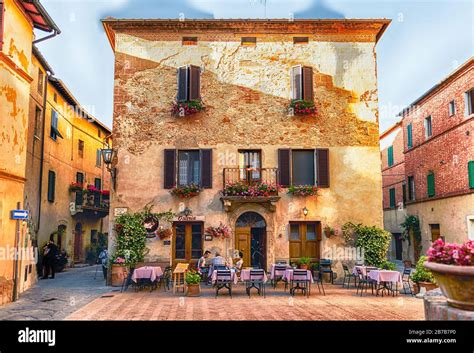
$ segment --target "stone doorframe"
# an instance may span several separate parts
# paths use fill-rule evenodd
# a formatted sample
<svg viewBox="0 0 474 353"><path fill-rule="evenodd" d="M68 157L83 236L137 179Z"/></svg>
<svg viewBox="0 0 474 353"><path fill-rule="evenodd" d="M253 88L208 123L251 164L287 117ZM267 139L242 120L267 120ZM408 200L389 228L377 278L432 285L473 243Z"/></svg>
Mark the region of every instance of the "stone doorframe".
<svg viewBox="0 0 474 353"><path fill-rule="evenodd" d="M232 247L235 247L235 228L236 222L241 215L248 212L253 212L257 213L262 216L266 223L266 266L268 270L270 266L274 262L275 256L275 230L274 219L275 213L270 211L265 207L259 204L253 203L243 203L238 207L231 212L227 213L228 217L228 223L233 231L233 235L232 239L233 243Z"/></svg>

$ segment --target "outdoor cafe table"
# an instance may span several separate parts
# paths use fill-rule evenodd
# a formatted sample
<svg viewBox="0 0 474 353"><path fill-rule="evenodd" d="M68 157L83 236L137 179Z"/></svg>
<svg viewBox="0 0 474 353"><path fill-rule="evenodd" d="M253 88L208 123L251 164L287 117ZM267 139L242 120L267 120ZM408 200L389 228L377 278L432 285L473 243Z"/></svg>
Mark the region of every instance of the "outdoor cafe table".
<svg viewBox="0 0 474 353"><path fill-rule="evenodd" d="M293 278L293 276L294 270L292 269L287 269L284 274L283 277L283 279L290 283ZM307 279L309 279L310 283L313 283L313 278L310 270L307 270Z"/></svg>
<svg viewBox="0 0 474 353"><path fill-rule="evenodd" d="M249 281L250 279L250 273L251 269L242 269L241 272L240 277L241 281ZM264 270L263 275L263 282L266 283L268 279L266 274Z"/></svg>
<svg viewBox="0 0 474 353"><path fill-rule="evenodd" d="M363 276L367 276L367 270L369 270L369 273L374 270L378 270L378 268L373 266L354 266L352 273L357 276L358 275L357 270L358 267L361 271Z"/></svg>
<svg viewBox="0 0 474 353"><path fill-rule="evenodd" d="M273 280L275 275L275 268L276 264L272 264L270 270L270 279ZM281 273L277 273L277 275L282 275L284 274L283 271L276 271ZM282 266L286 266L288 269L291 268L290 266L286 264L282 264Z"/></svg>
<svg viewBox="0 0 474 353"><path fill-rule="evenodd" d="M238 282L238 277L234 269L231 269L231 279L233 280L234 284L237 284ZM215 284L217 280L217 272L220 270L213 270L211 278L212 284Z"/></svg>
<svg viewBox="0 0 474 353"><path fill-rule="evenodd" d="M369 278L377 282L377 296L379 291L385 289L390 292L395 293L390 285L390 287L387 286L388 283L395 283L397 289L398 283L402 284L402 278L401 273L397 271L385 270L371 270L368 274ZM381 282L383 286L380 287Z"/></svg>
<svg viewBox="0 0 474 353"><path fill-rule="evenodd" d="M139 268L135 269L131 277L132 281L137 282L138 279L150 279L151 282L153 282L161 277L163 274L161 267L144 266Z"/></svg>

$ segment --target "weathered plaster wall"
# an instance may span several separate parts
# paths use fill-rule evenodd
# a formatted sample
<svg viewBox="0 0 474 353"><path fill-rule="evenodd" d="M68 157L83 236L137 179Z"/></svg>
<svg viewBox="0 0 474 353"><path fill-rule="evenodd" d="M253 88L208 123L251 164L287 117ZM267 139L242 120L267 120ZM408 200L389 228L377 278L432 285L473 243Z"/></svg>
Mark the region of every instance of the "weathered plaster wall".
<svg viewBox="0 0 474 353"><path fill-rule="evenodd" d="M319 220L336 228L349 221L382 226L381 166L378 138L377 96L374 43L311 41L306 45L293 45L291 36L262 36L255 47L240 46L240 37L221 42L218 35L211 41L200 41L197 46L182 46L181 41L160 39L160 33L148 32L140 36L119 33L116 39L114 142L118 155L117 162L118 174L117 189L113 201L113 207L127 207L131 210L140 210L149 202L154 201L156 211L172 210L176 212L180 209L180 202L163 189L163 148L189 149L196 148L213 148L213 189L203 191L198 197L183 202L197 215L205 215L205 226L216 225L221 221L233 227L238 216L245 209L259 211L267 221L267 260L269 264L276 258L288 258L287 226L290 220L303 220L302 210L305 206L310 210L306 220ZM226 167L237 167L236 155L239 148L258 148L262 150L262 168L278 167L277 148L296 148L329 147L331 188L321 190L319 197L302 199L287 196L283 191L275 213L271 213L256 205L245 205L229 214L224 213L219 193L222 187L222 170ZM201 95L207 110L193 117L177 118L170 113L177 91L176 68L188 64L200 65L204 70L201 77ZM297 64L313 66L314 72L314 92L318 113L317 117L291 117L286 113L290 99L290 68ZM170 248L163 247L161 241L152 239L150 257L169 257ZM219 248L225 250L233 247L233 239L204 242L204 248ZM330 240L323 237L322 248L341 243L341 236Z"/></svg>

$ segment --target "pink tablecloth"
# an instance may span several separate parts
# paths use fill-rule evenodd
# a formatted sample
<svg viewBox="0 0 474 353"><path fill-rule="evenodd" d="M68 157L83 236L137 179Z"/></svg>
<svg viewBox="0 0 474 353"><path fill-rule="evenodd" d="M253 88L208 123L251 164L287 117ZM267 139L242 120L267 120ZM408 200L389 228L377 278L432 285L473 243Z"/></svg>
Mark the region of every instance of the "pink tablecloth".
<svg viewBox="0 0 474 353"><path fill-rule="evenodd" d="M238 277L235 272L236 271L232 269L231 272L231 279L233 280L234 284L237 284L238 282ZM213 271L213 272L211 276L211 280L213 284L216 282L217 278L217 274L218 270Z"/></svg>
<svg viewBox="0 0 474 353"><path fill-rule="evenodd" d="M368 275L368 277L374 280L378 283L383 282L394 282L402 283L402 278L401 273L397 271L381 270L371 270Z"/></svg>
<svg viewBox="0 0 474 353"><path fill-rule="evenodd" d="M289 282L293 279L293 275L294 271L293 269L287 269L284 274L283 277L283 279ZM310 283L313 283L313 278L310 270L307 270L307 277L310 281Z"/></svg>
<svg viewBox="0 0 474 353"><path fill-rule="evenodd" d="M241 281L246 281L250 280L250 269L242 269L241 272L240 277ZM264 283L267 282L268 279L266 274L267 273L263 272L263 281ZM254 278L256 278L255 275Z"/></svg>
<svg viewBox="0 0 474 353"><path fill-rule="evenodd" d="M270 270L270 279L273 280L275 275L275 268L276 264L272 264ZM277 275L284 275L284 271L277 271ZM280 266L286 266L288 268L292 268L288 265L283 264Z"/></svg>
<svg viewBox="0 0 474 353"><path fill-rule="evenodd" d="M135 269L131 277L132 281L137 282L137 279L149 279L153 282L161 277L163 274L161 267L155 267L146 266Z"/></svg>
<svg viewBox="0 0 474 353"><path fill-rule="evenodd" d="M369 272L373 270L377 270L377 267L369 266L354 266L352 273L357 276L358 275L357 270L357 268L359 268L364 276L368 275L367 274L368 269L369 271Z"/></svg>

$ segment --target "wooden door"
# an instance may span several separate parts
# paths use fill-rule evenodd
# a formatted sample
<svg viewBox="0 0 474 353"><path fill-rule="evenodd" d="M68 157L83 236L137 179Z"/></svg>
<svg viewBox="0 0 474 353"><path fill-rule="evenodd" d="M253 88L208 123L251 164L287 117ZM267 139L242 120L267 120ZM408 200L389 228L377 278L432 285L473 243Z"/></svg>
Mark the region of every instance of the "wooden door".
<svg viewBox="0 0 474 353"><path fill-rule="evenodd" d="M320 257L320 251L321 229L319 222L297 222L293 223L290 223L290 227L289 252L291 261L296 261L302 257L307 257L314 261L318 260Z"/></svg>
<svg viewBox="0 0 474 353"><path fill-rule="evenodd" d="M440 225L438 224L430 224L431 236L431 237L432 243L441 237L440 230Z"/></svg>
<svg viewBox="0 0 474 353"><path fill-rule="evenodd" d="M243 259L244 260L243 267L247 267L251 266L251 227L237 227L235 231L235 240L236 244L235 245L236 249L244 254Z"/></svg>
<svg viewBox="0 0 474 353"><path fill-rule="evenodd" d="M203 223L175 223L173 226L174 238L173 236L172 262L175 267L176 263L188 263L195 264L202 255L203 243Z"/></svg>
<svg viewBox="0 0 474 353"><path fill-rule="evenodd" d="M74 262L76 263L81 262L82 252L82 225L81 223L77 223L75 228L74 247Z"/></svg>

